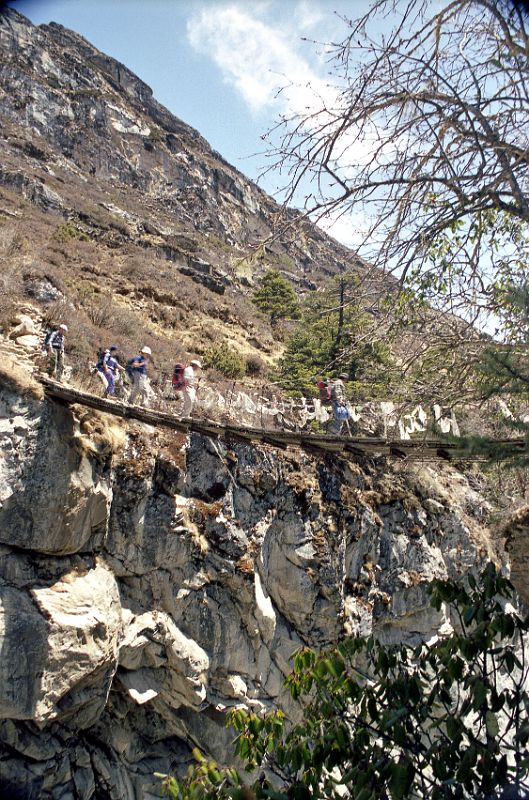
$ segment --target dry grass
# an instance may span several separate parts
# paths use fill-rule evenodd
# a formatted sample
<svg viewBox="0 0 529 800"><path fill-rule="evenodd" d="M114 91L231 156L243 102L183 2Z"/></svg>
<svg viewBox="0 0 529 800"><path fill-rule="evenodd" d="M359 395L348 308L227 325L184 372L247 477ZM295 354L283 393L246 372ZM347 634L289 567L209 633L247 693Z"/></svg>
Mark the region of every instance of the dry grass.
<svg viewBox="0 0 529 800"><path fill-rule="evenodd" d="M7 349L4 345L0 344L0 386L4 387L9 390L24 397L30 397L40 401L44 399L44 391L42 385L33 378L30 368L26 368L20 363L20 359Z"/></svg>
<svg viewBox="0 0 529 800"><path fill-rule="evenodd" d="M79 431L75 436L75 445L78 452L82 455L91 455L105 459L114 454L120 453L124 448L127 442L127 432L122 422L109 415L81 406L76 405L72 407L78 419L79 425Z"/></svg>
<svg viewBox="0 0 529 800"><path fill-rule="evenodd" d="M243 554L235 563L235 569L241 572L248 574L253 574L255 570L255 563L253 558L247 554Z"/></svg>
<svg viewBox="0 0 529 800"><path fill-rule="evenodd" d="M204 556L209 552L210 545L207 539L196 524L190 517L187 509L183 509L183 524L188 532L193 543L197 548L201 555Z"/></svg>
<svg viewBox="0 0 529 800"><path fill-rule="evenodd" d="M221 339L227 341L249 359L253 376L257 378L280 349L272 341L267 323L255 317L255 308L249 299L230 289L222 296L216 295L179 272L178 265L164 259L153 249L139 246L130 240L112 248L94 234L91 241L69 238L58 243L55 236L60 217L42 212L27 202L22 209L17 206L21 201L15 196L0 196L0 207L13 208L20 216L15 220L0 220L0 258L3 262L3 295L0 301L0 316L10 316L17 305L27 299L25 288L32 281L45 280L62 293L64 300L52 303L35 301L46 324L66 323L69 329L66 341L66 365L72 368L72 383L78 384L87 378L100 347L107 347L110 343L118 345L122 364L144 345L150 346L154 357L149 376L155 382L172 371L174 363L202 355L212 342ZM83 204L93 209L100 199L95 196L75 196L75 205L81 218ZM212 371L204 377L212 385L223 382L224 378ZM65 199L76 190L68 181L61 185L61 193Z"/></svg>

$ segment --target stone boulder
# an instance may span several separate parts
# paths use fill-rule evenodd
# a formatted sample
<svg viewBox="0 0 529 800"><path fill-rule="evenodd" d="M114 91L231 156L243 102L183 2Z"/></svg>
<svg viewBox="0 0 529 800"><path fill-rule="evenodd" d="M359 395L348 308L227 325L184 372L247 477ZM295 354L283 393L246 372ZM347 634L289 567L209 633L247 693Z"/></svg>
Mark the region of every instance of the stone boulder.
<svg viewBox="0 0 529 800"><path fill-rule="evenodd" d="M0 585L0 649L2 653L0 664L0 718L31 720L42 728L56 720L76 730L92 726L102 713L117 665L121 626L120 601L116 582L111 572L101 563L83 573L75 571L67 573L51 585L36 587L28 591L10 586L3 581Z"/></svg>
<svg viewBox="0 0 529 800"><path fill-rule="evenodd" d="M92 454L83 450L76 438L76 420L70 411L55 404L47 404L41 416L34 416L28 408L25 414L14 415L8 396L0 397L0 425L3 458L0 464L0 472L3 479L0 491L0 542L23 549L54 554L69 554L81 551L90 542L92 547L103 541L106 530L111 491L104 473L104 464L99 463Z"/></svg>
<svg viewBox="0 0 529 800"><path fill-rule="evenodd" d="M126 629L124 639L120 651L120 681L126 688L131 698L138 704L142 704L159 696L162 701L172 708L178 708L182 705L192 708L199 708L205 698L209 659L205 651L193 640L183 634L167 614L160 612L144 613L132 620Z"/></svg>
<svg viewBox="0 0 529 800"><path fill-rule="evenodd" d="M27 334L27 335L16 336L16 343L21 346L28 350L34 350L38 348L41 342L41 337L37 335Z"/></svg>
<svg viewBox="0 0 529 800"><path fill-rule="evenodd" d="M19 314L14 318L15 326L9 333L9 338L16 340L20 337L25 336L39 336L39 331L33 319L29 316L25 314Z"/></svg>

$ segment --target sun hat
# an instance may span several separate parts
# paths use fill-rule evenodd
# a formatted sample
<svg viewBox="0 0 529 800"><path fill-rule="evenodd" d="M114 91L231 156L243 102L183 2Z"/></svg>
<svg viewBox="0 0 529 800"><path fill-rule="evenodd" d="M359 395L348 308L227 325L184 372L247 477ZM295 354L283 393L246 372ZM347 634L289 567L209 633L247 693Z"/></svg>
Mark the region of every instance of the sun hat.
<svg viewBox="0 0 529 800"><path fill-rule="evenodd" d="M197 366L198 368L202 368L201 362L195 359L190 361L190 365L193 366Z"/></svg>
<svg viewBox="0 0 529 800"><path fill-rule="evenodd" d="M349 380L349 375L346 373L341 373L339 376L339 378L345 380Z"/></svg>
<svg viewBox="0 0 529 800"><path fill-rule="evenodd" d="M119 350L117 349L119 349L117 345L112 345L109 347L109 351Z"/></svg>
<svg viewBox="0 0 529 800"><path fill-rule="evenodd" d="M141 350L140 352L143 353L150 355L152 355L152 352L150 347L146 346L144 346Z"/></svg>
<svg viewBox="0 0 529 800"><path fill-rule="evenodd" d="M60 324L59 327L59 329L61 329L65 331L68 331L68 329L67 325L63 324Z"/></svg>

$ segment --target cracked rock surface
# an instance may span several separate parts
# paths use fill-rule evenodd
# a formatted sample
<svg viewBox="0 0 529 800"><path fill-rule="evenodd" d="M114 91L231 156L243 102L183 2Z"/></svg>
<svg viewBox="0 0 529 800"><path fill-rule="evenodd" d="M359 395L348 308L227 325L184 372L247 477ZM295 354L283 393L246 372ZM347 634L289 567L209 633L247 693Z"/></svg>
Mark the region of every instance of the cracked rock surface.
<svg viewBox="0 0 529 800"><path fill-rule="evenodd" d="M123 448L114 452L82 431L76 411L4 388L0 392L0 433L2 484L0 516L0 770L2 784L25 798L148 798L160 794L154 772L176 772L186 766L195 745L224 764L232 760L231 732L225 729L226 712L235 705L262 708L282 707L293 720L299 713L283 684L299 645L326 646L345 634L376 634L387 642L413 642L429 638L450 621L430 608L425 589L431 578L465 573L495 555L486 524L486 505L464 476L448 465L403 467L374 458L356 462L243 444L214 442L195 434L178 440L138 424L124 423Z"/></svg>

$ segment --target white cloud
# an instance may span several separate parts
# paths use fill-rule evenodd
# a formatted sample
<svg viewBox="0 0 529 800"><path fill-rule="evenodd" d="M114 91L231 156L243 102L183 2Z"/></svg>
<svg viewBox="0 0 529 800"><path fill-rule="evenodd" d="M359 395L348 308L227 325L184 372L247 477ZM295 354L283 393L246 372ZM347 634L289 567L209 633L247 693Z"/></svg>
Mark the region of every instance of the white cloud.
<svg viewBox="0 0 529 800"><path fill-rule="evenodd" d="M326 85L312 70L307 60L296 52L299 34L276 25L268 24L256 16L266 9L270 14L270 7L266 4L253 6L251 14L235 4L227 5L208 5L190 19L187 28L189 42L196 50L212 58L221 71L224 81L234 87L254 112L272 106L283 112L300 112L316 106L316 95L327 92Z"/></svg>
<svg viewBox="0 0 529 800"><path fill-rule="evenodd" d="M318 125L333 124L331 111L337 104L337 90L332 88L323 77L327 65L314 52L314 47L304 45L300 37L311 32L325 38L325 25L330 23L328 9L325 16L319 3L300 0L294 4L279 4L273 0L262 0L243 7L235 2L211 2L199 8L188 21L187 32L189 42L196 51L211 59L218 68L224 82L235 89L253 112L271 113L271 117L318 114ZM377 138L376 130L371 131L369 136L355 128L341 135L339 152L335 152L335 164L344 179L354 179L357 169L371 157ZM354 224L350 216L334 216L319 220L318 225L331 235L348 246L359 245L366 228L364 219L357 217ZM300 188L300 194L309 187L308 177ZM304 57L303 47L313 60Z"/></svg>
<svg viewBox="0 0 529 800"><path fill-rule="evenodd" d="M295 7L294 14L295 20L300 32L308 32L320 25L323 21L325 16L319 6L311 0L299 0Z"/></svg>
<svg viewBox="0 0 529 800"><path fill-rule="evenodd" d="M363 214L355 213L345 213L335 210L329 212L324 216L317 220L316 224L325 232L346 246L354 249L358 248L365 243L365 239L369 229L368 219Z"/></svg>

